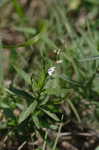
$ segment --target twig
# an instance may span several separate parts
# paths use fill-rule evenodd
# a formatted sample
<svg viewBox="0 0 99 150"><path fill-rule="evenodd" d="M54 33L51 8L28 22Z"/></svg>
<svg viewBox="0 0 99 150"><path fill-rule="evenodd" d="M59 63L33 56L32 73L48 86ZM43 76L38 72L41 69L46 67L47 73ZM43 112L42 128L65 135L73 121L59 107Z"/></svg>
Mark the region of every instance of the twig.
<svg viewBox="0 0 99 150"><path fill-rule="evenodd" d="M18 148L17 150L21 150L26 143L26 141L24 141Z"/></svg>

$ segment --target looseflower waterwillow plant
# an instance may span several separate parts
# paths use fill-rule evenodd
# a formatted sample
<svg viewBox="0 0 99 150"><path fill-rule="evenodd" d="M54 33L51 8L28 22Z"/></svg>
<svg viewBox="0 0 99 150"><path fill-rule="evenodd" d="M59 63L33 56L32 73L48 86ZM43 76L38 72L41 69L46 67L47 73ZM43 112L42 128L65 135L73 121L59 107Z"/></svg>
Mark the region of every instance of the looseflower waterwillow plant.
<svg viewBox="0 0 99 150"><path fill-rule="evenodd" d="M29 85L30 89L26 90L22 90L18 88L11 86L9 89L10 94L14 95L18 98L22 100L22 102L19 106L18 104L15 106L19 108L17 109L21 109L20 112L21 112L19 116L18 118L17 116L17 122L18 128L22 126L22 125L27 126L29 126L28 130L30 129L34 131L35 127L37 129L42 129L43 127L52 128L53 123L53 121L55 126L55 122L60 121L58 114L59 110L58 108L58 104L56 102L56 98L51 98L51 94L49 91L52 89L45 85L51 80L52 81L55 79L51 77L54 75L56 68L57 67L53 66L46 70L46 71L42 69L42 70L39 74L39 75L35 80L35 76L32 75L30 79L28 79L32 82L29 82ZM23 107L24 102L25 100L25 107ZM25 72L23 73L26 75L27 75ZM25 129L22 131L25 132ZM53 93L52 95L54 96ZM34 123L34 127L33 125Z"/></svg>

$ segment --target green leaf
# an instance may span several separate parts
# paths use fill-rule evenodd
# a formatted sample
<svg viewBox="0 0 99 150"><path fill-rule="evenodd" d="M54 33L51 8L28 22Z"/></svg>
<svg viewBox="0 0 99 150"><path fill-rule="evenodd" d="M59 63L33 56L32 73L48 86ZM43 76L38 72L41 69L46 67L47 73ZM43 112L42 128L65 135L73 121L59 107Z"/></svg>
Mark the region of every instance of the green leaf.
<svg viewBox="0 0 99 150"><path fill-rule="evenodd" d="M5 101L1 101L0 104L0 108L6 109L4 108L9 108L9 105L5 103L3 102Z"/></svg>
<svg viewBox="0 0 99 150"><path fill-rule="evenodd" d="M62 75L58 75L58 77L71 84L79 87L82 87L84 85L81 85L81 83L77 81L70 79L69 80L69 76L68 78L65 74L60 74Z"/></svg>
<svg viewBox="0 0 99 150"><path fill-rule="evenodd" d="M33 45L38 42L41 38L41 33L38 33L38 34L34 36L34 37L28 40L24 43L19 46L23 47L29 46Z"/></svg>
<svg viewBox="0 0 99 150"><path fill-rule="evenodd" d="M99 60L99 55L95 56L92 56L84 58L80 60L79 61L79 62L83 62L90 61Z"/></svg>
<svg viewBox="0 0 99 150"><path fill-rule="evenodd" d="M34 97L25 91L23 90L12 87L11 86L8 90L9 93L10 91L16 95L19 96L21 96L27 99L28 100L30 101L28 102L33 101Z"/></svg>
<svg viewBox="0 0 99 150"><path fill-rule="evenodd" d="M38 81L38 88L42 89L41 88L44 86L45 74L43 70L41 73L40 71L40 77Z"/></svg>
<svg viewBox="0 0 99 150"><path fill-rule="evenodd" d="M18 67L14 65L12 65L21 78L25 80L26 83L30 85L31 84L31 80L30 77L25 71Z"/></svg>
<svg viewBox="0 0 99 150"><path fill-rule="evenodd" d="M36 29L35 28L25 27L15 27L15 30L21 32L31 34L33 35L36 34Z"/></svg>
<svg viewBox="0 0 99 150"><path fill-rule="evenodd" d="M66 94L69 90L64 89L66 88L63 89L59 88L55 88L51 87L53 88L46 88L46 93L49 95L56 95L57 96L66 95Z"/></svg>
<svg viewBox="0 0 99 150"><path fill-rule="evenodd" d="M33 114L32 118L34 122L34 123L39 130L40 127L40 123L37 115Z"/></svg>
<svg viewBox="0 0 99 150"><path fill-rule="evenodd" d="M25 118L26 120L28 116L32 113L33 113L36 108L38 103L37 103L36 99L31 105L30 103L30 106L24 111L20 114L19 121L18 120L19 124L25 120Z"/></svg>
<svg viewBox="0 0 99 150"><path fill-rule="evenodd" d="M51 112L44 109L40 109L50 117L56 121L59 121L59 118L55 115L57 114L51 113Z"/></svg>
<svg viewBox="0 0 99 150"><path fill-rule="evenodd" d="M47 104L48 100L49 100L49 96L46 96L44 100L43 98L43 100L40 104L40 106Z"/></svg>

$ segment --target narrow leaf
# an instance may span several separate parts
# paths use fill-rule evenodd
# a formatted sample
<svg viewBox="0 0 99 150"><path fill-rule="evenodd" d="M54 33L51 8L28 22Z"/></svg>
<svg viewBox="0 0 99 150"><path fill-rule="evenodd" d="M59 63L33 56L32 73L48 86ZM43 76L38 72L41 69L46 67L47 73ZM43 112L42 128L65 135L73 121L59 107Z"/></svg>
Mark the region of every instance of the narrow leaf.
<svg viewBox="0 0 99 150"><path fill-rule="evenodd" d="M34 97L27 92L23 90L12 87L11 87L8 89L8 93L10 91L16 95L19 96L21 96L25 98L30 101L33 101Z"/></svg>
<svg viewBox="0 0 99 150"><path fill-rule="evenodd" d="M76 117L79 123L80 121L81 123L81 120L77 110L73 104L70 100L67 100L67 101L71 108Z"/></svg>
<svg viewBox="0 0 99 150"><path fill-rule="evenodd" d="M99 60L99 55L95 56L92 56L79 60L79 62L83 62L90 61Z"/></svg>
<svg viewBox="0 0 99 150"><path fill-rule="evenodd" d="M36 29L34 28L29 28L31 27L27 28L29 27L15 27L15 30L21 32L31 34L33 35L36 34Z"/></svg>
<svg viewBox="0 0 99 150"><path fill-rule="evenodd" d="M59 75L59 77L60 78L71 84L79 87L84 86L82 85L81 84L81 83L77 81L70 79L66 76L66 75L63 74Z"/></svg>
<svg viewBox="0 0 99 150"><path fill-rule="evenodd" d="M34 123L39 130L40 127L40 123L37 115L33 115L32 120L33 118Z"/></svg>
<svg viewBox="0 0 99 150"><path fill-rule="evenodd" d="M20 114L19 121L18 120L19 124L25 120L25 118L26 120L28 116L32 113L33 113L36 108L38 103L37 103L36 99L27 109Z"/></svg>
<svg viewBox="0 0 99 150"><path fill-rule="evenodd" d="M59 118L55 115L57 114L51 113L51 112L44 109L40 109L48 115L48 116L57 121L59 121Z"/></svg>
<svg viewBox="0 0 99 150"><path fill-rule="evenodd" d="M14 65L12 65L21 78L24 79L27 84L31 84L31 80L30 77L25 71L18 67Z"/></svg>

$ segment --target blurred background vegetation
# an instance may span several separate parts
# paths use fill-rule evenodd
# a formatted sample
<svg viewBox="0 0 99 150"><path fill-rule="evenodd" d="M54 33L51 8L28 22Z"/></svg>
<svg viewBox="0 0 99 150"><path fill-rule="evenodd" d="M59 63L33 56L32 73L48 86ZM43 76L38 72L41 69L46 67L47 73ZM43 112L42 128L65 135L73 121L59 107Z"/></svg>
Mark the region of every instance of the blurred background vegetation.
<svg viewBox="0 0 99 150"><path fill-rule="evenodd" d="M0 0L0 140L1 138L0 146L1 150L22 150L20 149L29 150L51 150L68 150L72 148L74 150L94 150L98 150L99 130L99 1L97 0ZM48 73L48 69L54 66L55 68L55 72L51 77ZM58 136L65 133L70 133L70 138L63 139L63 136Z"/></svg>

